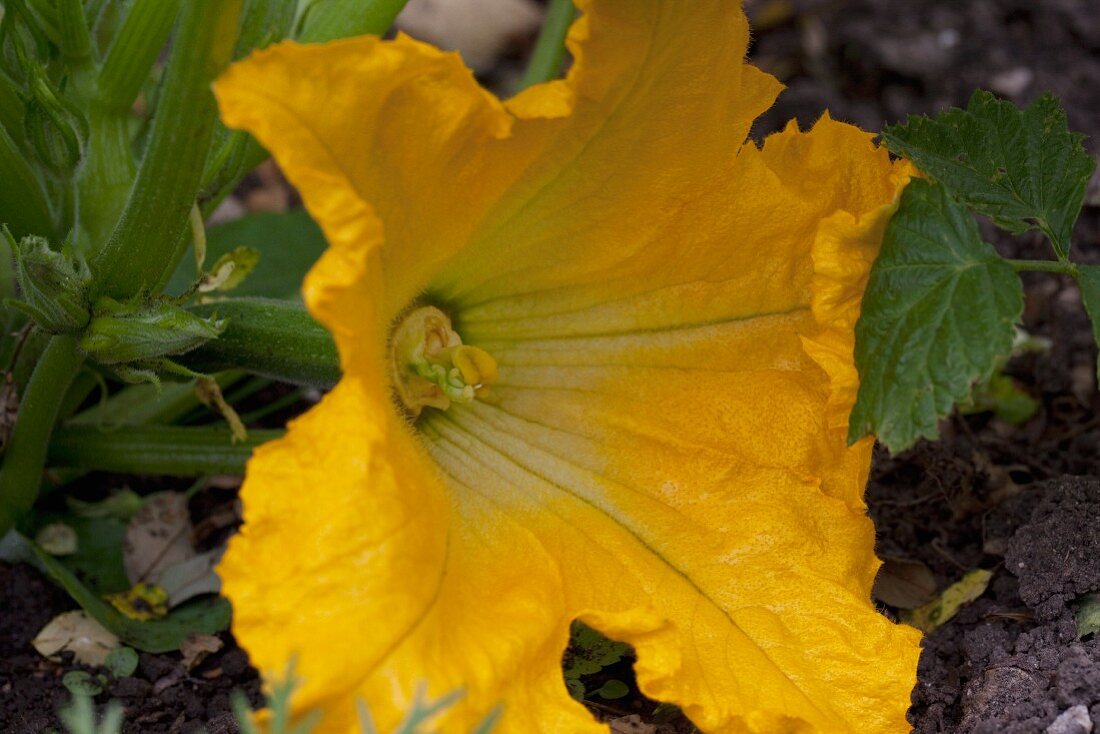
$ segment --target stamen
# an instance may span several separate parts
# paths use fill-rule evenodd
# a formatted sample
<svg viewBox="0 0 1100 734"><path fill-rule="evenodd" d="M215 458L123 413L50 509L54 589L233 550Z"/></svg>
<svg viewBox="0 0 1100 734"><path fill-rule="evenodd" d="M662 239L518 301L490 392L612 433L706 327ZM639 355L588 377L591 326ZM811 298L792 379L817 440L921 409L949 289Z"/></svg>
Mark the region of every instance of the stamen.
<svg viewBox="0 0 1100 734"><path fill-rule="evenodd" d="M403 404L413 417L417 417L425 406L445 410L453 403L468 403L479 397L484 398L489 394L489 387L497 378L497 365L495 359L486 351L475 346L464 344L446 314L431 305L415 309L405 316L395 331L391 347L391 367L393 383Z"/></svg>

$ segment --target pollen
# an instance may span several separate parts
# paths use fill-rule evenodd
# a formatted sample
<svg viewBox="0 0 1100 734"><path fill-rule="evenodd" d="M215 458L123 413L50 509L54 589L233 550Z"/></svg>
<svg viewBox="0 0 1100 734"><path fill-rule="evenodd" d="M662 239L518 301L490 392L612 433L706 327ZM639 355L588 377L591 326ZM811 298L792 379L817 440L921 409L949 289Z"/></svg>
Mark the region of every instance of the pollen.
<svg viewBox="0 0 1100 734"><path fill-rule="evenodd" d="M403 317L394 331L390 347L390 369L394 389L404 408L415 418L427 407L446 411L453 403L464 404L489 395L489 386L497 379L497 362L487 351L476 346L464 344L447 314L433 306L423 306L412 310Z"/></svg>

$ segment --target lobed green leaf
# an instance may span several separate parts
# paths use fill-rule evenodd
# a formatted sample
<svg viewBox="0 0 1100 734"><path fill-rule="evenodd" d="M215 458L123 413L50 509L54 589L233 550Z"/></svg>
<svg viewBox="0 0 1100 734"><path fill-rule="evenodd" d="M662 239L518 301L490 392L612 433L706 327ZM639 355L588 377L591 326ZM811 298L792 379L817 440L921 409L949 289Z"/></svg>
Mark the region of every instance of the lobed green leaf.
<svg viewBox="0 0 1100 734"><path fill-rule="evenodd" d="M974 92L966 109L951 108L935 117L910 116L905 124L888 127L882 133L883 144L892 152L910 159L924 172L942 183L958 198L1005 229L1016 234L1038 227L1051 241L1060 260L1067 259L1073 227L1082 205L1085 189L1096 162L1082 148L1083 135L1068 131L1066 116L1057 99L1047 93L1023 110L982 90Z"/></svg>
<svg viewBox="0 0 1100 734"><path fill-rule="evenodd" d="M917 179L910 183L885 234L882 250L871 271L856 332L855 361L861 377L857 401L850 418L849 442L873 433L893 451L904 449L923 437L936 438L938 418L948 414L955 403L967 400L974 382L988 377L1013 346L1014 326L1023 309L1023 291L1014 269L980 238L976 222L965 207L951 197L944 186Z"/></svg>

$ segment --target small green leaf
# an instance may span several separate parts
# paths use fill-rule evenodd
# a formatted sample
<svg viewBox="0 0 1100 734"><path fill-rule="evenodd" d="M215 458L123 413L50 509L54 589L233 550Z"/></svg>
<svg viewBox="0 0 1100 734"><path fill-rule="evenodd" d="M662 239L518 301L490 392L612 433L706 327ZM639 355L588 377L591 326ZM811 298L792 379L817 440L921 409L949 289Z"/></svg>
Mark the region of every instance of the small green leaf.
<svg viewBox="0 0 1100 734"><path fill-rule="evenodd" d="M325 239L319 228L303 210L286 213L258 213L208 228L206 232L208 258L220 258L241 247L246 247L259 253L259 261L247 279L234 290L236 296L258 296L281 299L298 297L304 276L325 249ZM177 294L185 292L195 280L193 263L185 262L180 265L167 286L167 293Z"/></svg>
<svg viewBox="0 0 1100 734"><path fill-rule="evenodd" d="M893 451L903 450L921 437L936 438L938 418L947 415L955 403L967 400L973 382L986 378L1012 349L1015 323L1023 309L1023 290L1013 268L980 238L975 219L942 186L917 179L911 182L904 192L898 211L888 226L881 253L873 266L856 331L855 359L860 375L858 398L850 418L849 442L873 433Z"/></svg>
<svg viewBox="0 0 1100 734"><path fill-rule="evenodd" d="M122 646L114 649L108 654L105 662L105 666L116 679L127 677L133 674L138 665L138 654L133 648Z"/></svg>
<svg viewBox="0 0 1100 734"><path fill-rule="evenodd" d="M1082 299L1086 310L1091 320L1094 339L1100 348L1100 265L1088 265L1079 267L1076 276L1082 295ZM1097 376L1100 382L1100 360L1098 360Z"/></svg>
<svg viewBox="0 0 1100 734"><path fill-rule="evenodd" d="M969 414L992 411L1001 420L1012 425L1021 425L1031 419L1038 411L1039 402L1018 386L1014 379L997 370L985 380L975 385L970 400L959 405L960 413Z"/></svg>
<svg viewBox="0 0 1100 734"><path fill-rule="evenodd" d="M625 696L629 693L629 687L621 681L616 679L611 679L604 683L602 687L595 692L595 695L607 700L612 700L621 698Z"/></svg>
<svg viewBox="0 0 1100 734"><path fill-rule="evenodd" d="M882 135L883 144L892 152L910 159L924 172L940 181L957 197L1013 234L1038 227L1051 241L1060 260L1067 259L1071 236L1095 162L1085 151L1081 143L1084 136L1069 132L1065 114L1056 98L1047 93L1023 110L982 90L974 92L966 109L951 108L934 118L910 116L906 124L886 128Z"/></svg>
<svg viewBox="0 0 1100 734"><path fill-rule="evenodd" d="M66 689L75 696L82 696L93 697L103 692L103 684L99 676L95 676L87 671L79 670L74 670L66 673L62 678L62 682Z"/></svg>
<svg viewBox="0 0 1100 734"><path fill-rule="evenodd" d="M1077 635L1080 640L1088 635L1100 632L1100 593L1090 593L1081 597L1076 617L1077 623Z"/></svg>
<svg viewBox="0 0 1100 734"><path fill-rule="evenodd" d="M577 679L582 676L598 673L604 668L619 662L622 656L629 654L631 649L628 644L609 639L598 631L576 620L571 628L571 640L564 659L563 674L566 680Z"/></svg>

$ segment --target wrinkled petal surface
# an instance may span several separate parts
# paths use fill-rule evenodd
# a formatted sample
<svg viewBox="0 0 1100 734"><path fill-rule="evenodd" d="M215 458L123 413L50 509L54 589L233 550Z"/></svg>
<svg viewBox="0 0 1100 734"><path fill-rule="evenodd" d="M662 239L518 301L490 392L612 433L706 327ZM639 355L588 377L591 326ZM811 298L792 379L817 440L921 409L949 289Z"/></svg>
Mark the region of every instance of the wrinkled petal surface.
<svg viewBox="0 0 1100 734"><path fill-rule="evenodd" d="M567 80L540 85L503 104L478 87L457 58L408 39L357 39L310 48L284 43L232 68L216 87L227 123L251 131L277 158L332 244L306 282L307 304L336 336L347 376L323 402L252 459L243 491L246 524L219 568L236 611L234 632L261 669L279 671L292 655L305 682L295 706L324 708L324 732L356 732L355 701L365 700L383 732L396 724L422 682L434 697L463 688L465 697L440 723L444 731L465 732L499 707L501 732L605 732L566 691L559 663L575 618L636 647L638 684L649 697L678 704L706 732L903 732L920 636L877 615L871 603L874 531L862 500L872 445L845 446L845 419L855 392L852 335L866 274L905 176L864 133L824 117L808 134L791 127L757 147L745 141L751 122L779 93L776 81L743 63L749 30L738 8L722 0L683 4L661 0L589 0L570 37L575 64ZM427 412L412 426L396 408L384 361L393 320L419 298L447 309L463 339L494 354L501 372L487 399Z"/></svg>

